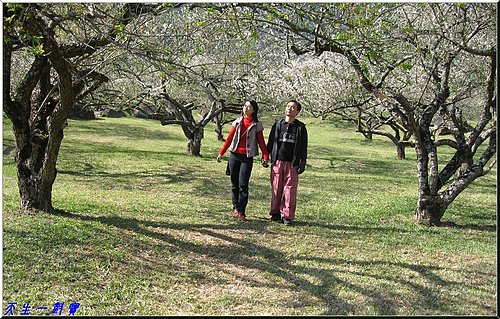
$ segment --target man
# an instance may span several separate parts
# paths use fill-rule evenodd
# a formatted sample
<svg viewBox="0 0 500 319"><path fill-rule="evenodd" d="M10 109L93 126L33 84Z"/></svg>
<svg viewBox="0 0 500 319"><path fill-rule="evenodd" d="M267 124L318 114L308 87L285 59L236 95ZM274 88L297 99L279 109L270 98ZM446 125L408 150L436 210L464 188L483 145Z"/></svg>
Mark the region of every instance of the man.
<svg viewBox="0 0 500 319"><path fill-rule="evenodd" d="M306 164L307 152L307 143L308 139L305 124L296 119L301 109L301 104L295 100L290 100L285 107L285 119L276 120L271 129L268 140L267 147L271 160L271 174L272 196L270 215L272 221L280 221L288 226L292 225L292 221L295 217L298 181L298 175L304 172Z"/></svg>

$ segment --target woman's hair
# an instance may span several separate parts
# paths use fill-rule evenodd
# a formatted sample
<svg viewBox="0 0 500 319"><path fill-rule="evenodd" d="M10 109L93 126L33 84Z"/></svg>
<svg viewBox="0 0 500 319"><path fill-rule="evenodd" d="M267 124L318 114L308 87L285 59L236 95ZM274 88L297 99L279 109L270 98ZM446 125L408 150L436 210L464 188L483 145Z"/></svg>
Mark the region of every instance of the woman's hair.
<svg viewBox="0 0 500 319"><path fill-rule="evenodd" d="M252 118L254 122L258 122L258 105L256 101L252 100L246 100L245 104L247 102L248 102L252 105L254 112L252 114Z"/></svg>

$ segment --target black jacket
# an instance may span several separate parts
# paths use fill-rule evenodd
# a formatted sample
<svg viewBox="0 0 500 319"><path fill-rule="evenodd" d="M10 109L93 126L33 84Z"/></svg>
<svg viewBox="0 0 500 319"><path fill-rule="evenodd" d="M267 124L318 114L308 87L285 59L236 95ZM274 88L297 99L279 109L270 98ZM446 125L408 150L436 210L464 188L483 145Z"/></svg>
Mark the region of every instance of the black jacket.
<svg viewBox="0 0 500 319"><path fill-rule="evenodd" d="M300 120L295 119L294 122L297 126L297 137L294 149L292 163L293 167L299 166L299 172L302 173L305 169L306 162L307 156L307 146L308 140L307 131L304 123L299 121ZM281 127L284 122L284 119L276 120L271 129L268 140L267 144L267 148L272 164L275 164L277 156L278 148L279 133Z"/></svg>

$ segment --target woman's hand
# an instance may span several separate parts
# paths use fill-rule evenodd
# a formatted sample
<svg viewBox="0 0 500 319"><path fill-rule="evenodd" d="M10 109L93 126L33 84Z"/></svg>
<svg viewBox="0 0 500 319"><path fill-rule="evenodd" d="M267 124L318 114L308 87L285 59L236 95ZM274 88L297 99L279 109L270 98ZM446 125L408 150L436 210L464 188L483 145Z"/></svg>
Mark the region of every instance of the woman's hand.
<svg viewBox="0 0 500 319"><path fill-rule="evenodd" d="M216 157L217 162L219 162L220 164L222 156L223 155L218 154L217 159Z"/></svg>
<svg viewBox="0 0 500 319"><path fill-rule="evenodd" d="M262 159L261 162L262 166L265 168L269 167L269 163L268 160L266 160Z"/></svg>

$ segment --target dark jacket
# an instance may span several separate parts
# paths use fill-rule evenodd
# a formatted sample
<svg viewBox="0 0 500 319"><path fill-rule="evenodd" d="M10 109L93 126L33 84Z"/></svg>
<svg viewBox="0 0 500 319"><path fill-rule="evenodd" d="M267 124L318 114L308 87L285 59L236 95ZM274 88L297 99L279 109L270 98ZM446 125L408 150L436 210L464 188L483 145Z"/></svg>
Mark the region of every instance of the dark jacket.
<svg viewBox="0 0 500 319"><path fill-rule="evenodd" d="M299 172L302 173L305 169L306 162L307 156L307 146L308 140L307 131L304 123L296 119L295 118L294 122L297 126L297 136L293 154L292 165L293 167L299 166ZM280 129L282 125L285 121L284 119L276 120L271 129L268 140L267 147L271 160L271 164L275 164L277 156L279 135Z"/></svg>

